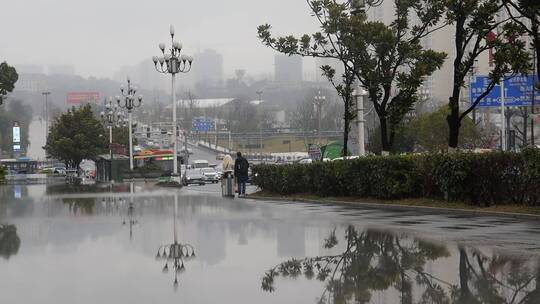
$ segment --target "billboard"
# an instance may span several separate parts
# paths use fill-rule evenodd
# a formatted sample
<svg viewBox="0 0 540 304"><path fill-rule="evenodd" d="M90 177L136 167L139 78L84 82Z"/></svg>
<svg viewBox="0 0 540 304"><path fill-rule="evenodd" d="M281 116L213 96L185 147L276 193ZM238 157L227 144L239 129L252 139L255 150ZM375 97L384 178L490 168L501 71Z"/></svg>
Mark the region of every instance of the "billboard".
<svg viewBox="0 0 540 304"><path fill-rule="evenodd" d="M505 106L511 107L514 106L531 106L531 102L533 97L533 90L534 76L530 75L528 76L518 76L506 79L504 80L505 90ZM485 92L490 82L489 76L478 75L471 77L470 94L470 102L472 103ZM501 107L501 89L498 83L491 92L480 101L477 107ZM540 93L535 91L535 104L540 104Z"/></svg>
<svg viewBox="0 0 540 304"><path fill-rule="evenodd" d="M13 143L20 143L21 141L21 134L20 127L18 123L19 122L14 122L12 132Z"/></svg>
<svg viewBox="0 0 540 304"><path fill-rule="evenodd" d="M99 103L100 99L100 94L97 92L69 92L67 95L67 104L74 105L79 105L89 103Z"/></svg>

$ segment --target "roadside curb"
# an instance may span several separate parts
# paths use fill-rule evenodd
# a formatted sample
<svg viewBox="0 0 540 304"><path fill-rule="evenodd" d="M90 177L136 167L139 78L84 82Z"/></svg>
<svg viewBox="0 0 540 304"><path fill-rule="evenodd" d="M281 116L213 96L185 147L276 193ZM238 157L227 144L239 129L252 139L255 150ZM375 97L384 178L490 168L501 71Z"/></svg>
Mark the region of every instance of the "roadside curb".
<svg viewBox="0 0 540 304"><path fill-rule="evenodd" d="M463 215L483 217L500 217L536 221L540 221L540 215L500 212L475 210L443 208L437 207L417 206L390 204L386 204L367 202L351 202L331 200L304 199L300 198L274 197L252 196L248 196L244 199L251 199L260 201L291 202L311 203L332 205L351 206L357 206L372 209L378 209L400 211L419 211L429 213Z"/></svg>

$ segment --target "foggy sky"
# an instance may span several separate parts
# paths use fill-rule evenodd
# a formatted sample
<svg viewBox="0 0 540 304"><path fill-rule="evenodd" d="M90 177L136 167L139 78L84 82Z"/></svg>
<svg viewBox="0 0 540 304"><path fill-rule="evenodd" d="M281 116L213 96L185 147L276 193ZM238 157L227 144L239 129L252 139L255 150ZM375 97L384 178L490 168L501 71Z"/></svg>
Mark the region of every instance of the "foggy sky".
<svg viewBox="0 0 540 304"><path fill-rule="evenodd" d="M169 25L175 25L177 39L183 43L186 53L193 54L208 48L215 49L224 56L225 75L231 75L235 69L244 68L251 74L272 72L275 52L263 46L256 36L256 29L259 24L269 23L274 26L274 31L282 34L314 32L317 28L304 0L213 0L209 1L159 0L0 0L0 61L7 61L11 64L73 64L77 74L85 76L110 77L122 66L137 64L146 59L150 62L153 55L159 55L158 42L170 44Z"/></svg>

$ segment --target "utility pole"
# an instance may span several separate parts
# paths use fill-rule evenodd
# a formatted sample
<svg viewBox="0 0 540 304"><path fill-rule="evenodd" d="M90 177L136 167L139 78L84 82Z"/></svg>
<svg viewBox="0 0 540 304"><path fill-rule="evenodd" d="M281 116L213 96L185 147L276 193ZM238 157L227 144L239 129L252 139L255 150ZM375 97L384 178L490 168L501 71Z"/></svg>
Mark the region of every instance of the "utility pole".
<svg viewBox="0 0 540 304"><path fill-rule="evenodd" d="M366 156L365 147L365 130L364 107L364 98L368 93L362 88L360 83L357 88L356 96L357 112L357 118L358 140L358 156Z"/></svg>
<svg viewBox="0 0 540 304"><path fill-rule="evenodd" d="M48 96L52 93L48 91L44 91L46 92L42 92L42 94L45 98L44 112L45 128L45 138L49 137L48 136L49 127L48 125L49 121L48 104Z"/></svg>

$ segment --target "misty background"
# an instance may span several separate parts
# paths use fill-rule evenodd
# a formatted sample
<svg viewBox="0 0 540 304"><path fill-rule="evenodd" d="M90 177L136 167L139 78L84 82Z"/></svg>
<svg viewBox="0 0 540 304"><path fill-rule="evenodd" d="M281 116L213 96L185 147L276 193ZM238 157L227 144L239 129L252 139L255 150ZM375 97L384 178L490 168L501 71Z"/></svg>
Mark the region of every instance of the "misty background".
<svg viewBox="0 0 540 304"><path fill-rule="evenodd" d="M28 146L27 155L33 158L43 158L46 133L45 116L51 124L59 114L75 104L68 103L68 94L72 92L98 92L100 97L95 110L98 115L105 98L120 95L120 87L129 76L144 97L143 107L134 111L134 116L143 126L170 120L170 76L156 72L151 57L162 54L157 46L161 41L170 46L169 25L175 26L175 39L183 43L183 53L193 56L195 60L191 71L177 78L177 99L180 105L179 118L184 129L189 129L194 117L208 117L219 120L219 127L236 133L296 131L313 133L318 128L338 134L342 126L340 100L320 71L321 64L337 64L328 60L285 56L261 44L257 36L257 27L268 22L274 26L273 31L279 35L312 33L318 30L317 21L310 15L306 0L281 0L265 1L241 0L196 2L160 0L156 1L98 0L94 1L52 0L12 1L0 0L2 8L9 13L1 17L0 61L6 61L17 69L19 80L4 109L7 123L18 120L23 127L23 137ZM317 109L313 104L314 96L323 94L327 98L323 107ZM11 141L7 133L2 141L5 156L9 155ZM257 145L252 141L242 139L238 149L249 149ZM307 138L298 141L298 149L304 149ZM27 113L22 120L13 115L21 112ZM279 149L289 150L292 146L280 144ZM49 92L46 109L44 92ZM182 108L190 104L189 112Z"/></svg>
<svg viewBox="0 0 540 304"><path fill-rule="evenodd" d="M159 53L158 42L169 42L169 24L175 25L177 38L183 43L186 53L195 54L206 49L213 49L223 55L225 76L232 76L236 69L245 69L254 75L272 73L273 57L275 53L261 44L257 38L256 26L265 23L275 24L276 33L300 33L311 32L317 28L304 0L273 0L183 1L161 0L152 1L106 0L83 1L79 0L30 0L20 1L0 0L2 10L9 13L0 17L0 26L3 30L0 42L0 58L15 64L73 65L76 74L86 77L110 78L123 66L133 65L145 61L151 64L150 58ZM306 65L306 73L315 73L315 65Z"/></svg>

